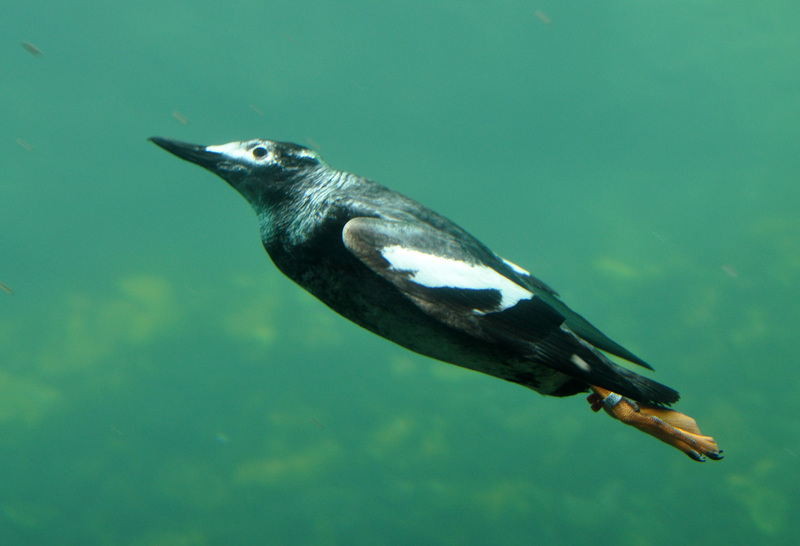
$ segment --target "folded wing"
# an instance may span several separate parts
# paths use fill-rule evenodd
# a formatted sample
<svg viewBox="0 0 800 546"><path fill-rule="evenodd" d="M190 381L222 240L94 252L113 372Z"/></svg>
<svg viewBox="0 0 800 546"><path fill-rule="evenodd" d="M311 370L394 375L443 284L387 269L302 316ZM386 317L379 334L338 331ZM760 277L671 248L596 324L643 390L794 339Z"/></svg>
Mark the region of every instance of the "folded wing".
<svg viewBox="0 0 800 546"><path fill-rule="evenodd" d="M671 403L679 397L675 391L614 364L596 349L602 349L647 367L645 363L608 338L561 302L551 290L542 290L537 283L526 282L524 270L493 255L487 259L485 247L471 248L471 240L451 235L424 224L373 218L354 218L342 230L345 247L373 271L388 281L422 310L445 324L480 338L512 346L520 353L561 372L591 384L599 384L627 396L659 403Z"/></svg>

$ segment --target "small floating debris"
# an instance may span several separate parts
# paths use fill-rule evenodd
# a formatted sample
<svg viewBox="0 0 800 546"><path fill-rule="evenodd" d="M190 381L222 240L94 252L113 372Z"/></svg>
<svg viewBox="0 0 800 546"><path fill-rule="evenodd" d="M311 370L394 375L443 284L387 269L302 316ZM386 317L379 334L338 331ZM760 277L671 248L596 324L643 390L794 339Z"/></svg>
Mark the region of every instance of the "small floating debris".
<svg viewBox="0 0 800 546"><path fill-rule="evenodd" d="M310 418L311 421L320 429L324 429L324 426L314 418Z"/></svg>
<svg viewBox="0 0 800 546"><path fill-rule="evenodd" d="M319 145L316 141L309 137L308 137L304 140L313 148L319 151L321 147Z"/></svg>
<svg viewBox="0 0 800 546"><path fill-rule="evenodd" d="M24 148L29 151L33 151L34 147L30 144L24 140L20 138L17 138L16 141L18 144Z"/></svg>
<svg viewBox="0 0 800 546"><path fill-rule="evenodd" d="M9 287L1 282L0 283L0 289L1 289L11 295L15 294L14 293L14 291Z"/></svg>
<svg viewBox="0 0 800 546"><path fill-rule="evenodd" d="M21 45L25 50L34 56L40 56L44 53L40 49L31 43L27 41L23 41Z"/></svg>
<svg viewBox="0 0 800 546"><path fill-rule="evenodd" d="M263 111L259 109L256 105L252 104L249 104L250 108L257 114L260 116L262 116L264 115Z"/></svg>
<svg viewBox="0 0 800 546"><path fill-rule="evenodd" d="M726 274L733 278L738 278L739 275L738 271L731 266L727 264L725 264L721 266L721 268Z"/></svg>
<svg viewBox="0 0 800 546"><path fill-rule="evenodd" d="M539 10L538 10L534 12L534 14L537 18L545 24L550 24L551 20L546 14Z"/></svg>
<svg viewBox="0 0 800 546"><path fill-rule="evenodd" d="M176 110L175 109L172 113L172 117L180 123L184 125L188 125L189 121L183 114Z"/></svg>

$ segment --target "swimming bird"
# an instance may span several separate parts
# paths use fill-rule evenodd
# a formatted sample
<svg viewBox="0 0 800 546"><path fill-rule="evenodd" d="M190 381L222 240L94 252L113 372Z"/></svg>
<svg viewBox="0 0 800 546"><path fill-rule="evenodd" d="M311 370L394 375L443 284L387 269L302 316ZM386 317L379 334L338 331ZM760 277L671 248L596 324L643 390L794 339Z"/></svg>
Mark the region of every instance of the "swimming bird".
<svg viewBox="0 0 800 546"><path fill-rule="evenodd" d="M652 370L647 363L615 342L566 305L549 285L497 254L453 222L421 204L378 183L329 166L316 151L297 144L268 140L254 140L202 146L154 136L149 140L174 155L205 168L221 177L249 202L258 217L263 245L279 270L339 314L374 333L422 355L510 381L550 396L568 396L591 390L588 399L594 411L600 410L673 446L698 461L723 458L714 438L703 436L692 418L665 407L679 400L677 391L616 364L604 352Z"/></svg>

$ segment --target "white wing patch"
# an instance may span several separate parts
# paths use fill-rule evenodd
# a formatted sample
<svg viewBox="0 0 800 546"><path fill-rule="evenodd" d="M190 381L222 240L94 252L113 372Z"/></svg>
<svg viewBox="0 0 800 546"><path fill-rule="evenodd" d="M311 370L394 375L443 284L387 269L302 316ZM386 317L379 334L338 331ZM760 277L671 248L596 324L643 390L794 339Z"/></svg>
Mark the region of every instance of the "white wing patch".
<svg viewBox="0 0 800 546"><path fill-rule="evenodd" d="M514 263L504 258L498 256L502 261L518 274L530 277L530 273L528 271Z"/></svg>
<svg viewBox="0 0 800 546"><path fill-rule="evenodd" d="M533 298L533 293L522 287L490 268L485 266L429 254L397 245L382 247L381 254L390 264L393 269L400 271L408 271L413 282L431 288L441 288L446 287L468 289L497 290L501 296L500 311L513 307L521 300Z"/></svg>
<svg viewBox="0 0 800 546"><path fill-rule="evenodd" d="M576 354L572 354L571 359L570 357L571 362L577 366L584 371L588 373L591 369L591 366L582 358Z"/></svg>

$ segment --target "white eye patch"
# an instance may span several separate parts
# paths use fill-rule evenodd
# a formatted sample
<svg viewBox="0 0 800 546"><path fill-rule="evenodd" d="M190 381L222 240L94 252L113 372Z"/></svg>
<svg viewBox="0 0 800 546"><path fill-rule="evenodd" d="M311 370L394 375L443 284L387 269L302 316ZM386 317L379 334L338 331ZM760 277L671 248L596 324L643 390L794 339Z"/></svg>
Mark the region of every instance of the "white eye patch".
<svg viewBox="0 0 800 546"><path fill-rule="evenodd" d="M268 146L261 144L253 146L254 141L238 141L224 144L207 146L206 150L210 152L217 153L230 158L235 161L244 162L254 165L272 161L274 158L273 150ZM254 157L253 152L253 148L262 147L268 154L258 158Z"/></svg>

